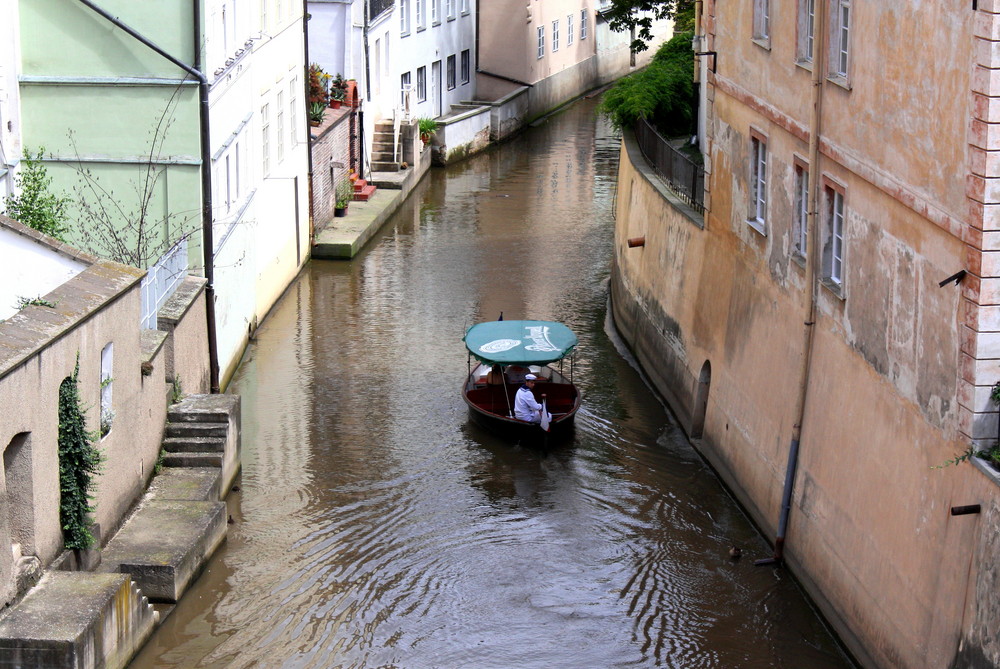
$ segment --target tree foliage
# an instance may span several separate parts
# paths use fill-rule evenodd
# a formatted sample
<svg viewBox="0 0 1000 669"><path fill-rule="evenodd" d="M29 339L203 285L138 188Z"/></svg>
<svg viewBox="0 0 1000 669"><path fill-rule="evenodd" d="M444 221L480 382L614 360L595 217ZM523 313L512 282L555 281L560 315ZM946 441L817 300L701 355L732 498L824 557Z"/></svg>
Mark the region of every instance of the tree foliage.
<svg viewBox="0 0 1000 669"><path fill-rule="evenodd" d="M688 133L694 117L696 93L693 81L693 55L691 45L692 33L681 33L662 45L647 68L621 79L603 95L601 109L617 129L632 127L639 118L647 120L667 136L676 136Z"/></svg>
<svg viewBox="0 0 1000 669"><path fill-rule="evenodd" d="M95 485L95 476L100 472L102 461L101 453L93 446L94 436L86 430L85 412L79 394L78 384L79 362L78 357L73 375L63 380L59 390L59 416L58 447L60 486L60 522L64 533L65 547L69 549L88 549L96 542L90 531L90 515L94 510L90 503Z"/></svg>
<svg viewBox="0 0 1000 669"><path fill-rule="evenodd" d="M7 215L21 223L52 237L64 241L68 227L66 223L66 209L69 199L50 192L52 178L42 162L44 155L44 148L40 148L34 156L26 148L22 165L15 179L15 194L6 197L4 202Z"/></svg>
<svg viewBox="0 0 1000 669"><path fill-rule="evenodd" d="M654 37L652 30L654 21L673 18L675 22L674 28L675 32L694 32L694 0L611 0L610 8L602 11L611 29L617 32L629 32L635 35L630 45L633 54L646 50Z"/></svg>

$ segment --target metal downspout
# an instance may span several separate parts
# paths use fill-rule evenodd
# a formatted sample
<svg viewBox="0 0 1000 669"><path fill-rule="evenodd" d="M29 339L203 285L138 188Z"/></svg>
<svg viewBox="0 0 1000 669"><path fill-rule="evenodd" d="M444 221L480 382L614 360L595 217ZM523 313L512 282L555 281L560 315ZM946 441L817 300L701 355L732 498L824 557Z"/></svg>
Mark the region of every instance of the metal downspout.
<svg viewBox="0 0 1000 669"><path fill-rule="evenodd" d="M195 66L188 65L173 56L144 36L90 0L77 0L138 41L197 79L199 83L200 150L201 156L202 214L203 253L205 268L206 321L209 355L210 388L212 393L219 393L219 368L216 332L214 278L214 251L212 210L211 151L209 128L208 80L201 70L201 43L202 39L201 24L200 0L192 0L193 12L194 56Z"/></svg>
<svg viewBox="0 0 1000 669"><path fill-rule="evenodd" d="M755 561L756 566L782 563L784 546L790 512L809 383L813 350L819 283L817 276L817 267L821 259L819 249L819 146L824 62L822 56L825 50L823 37L824 13L818 2L814 5L813 26L813 67L811 80L813 101L810 118L808 185L806 276L809 295L804 331L805 339L800 378L797 395L796 420L793 429L789 450L778 525L775 539L773 556Z"/></svg>
<svg viewBox="0 0 1000 669"><path fill-rule="evenodd" d="M307 182L308 202L309 239L311 247L314 236L313 176L312 135L308 121L306 127L307 158L308 184ZM304 99L307 110L309 103L310 81L310 68L308 23L311 17L308 11L308 0L303 0L302 5L303 10L304 70ZM296 206L298 202L298 195L296 191Z"/></svg>

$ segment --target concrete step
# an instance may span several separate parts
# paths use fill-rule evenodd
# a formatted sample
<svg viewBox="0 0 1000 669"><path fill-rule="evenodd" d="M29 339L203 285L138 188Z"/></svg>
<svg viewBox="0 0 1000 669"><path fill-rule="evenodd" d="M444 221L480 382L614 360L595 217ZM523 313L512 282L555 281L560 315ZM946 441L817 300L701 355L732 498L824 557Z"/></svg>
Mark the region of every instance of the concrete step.
<svg viewBox="0 0 1000 669"><path fill-rule="evenodd" d="M226 423L206 423L183 422L179 423L168 423L166 427L165 437L218 437L223 438L227 437L228 427Z"/></svg>
<svg viewBox="0 0 1000 669"><path fill-rule="evenodd" d="M226 496L222 490L222 470L217 467L168 467L162 469L153 479L147 491L148 497L152 499L169 500L204 501L220 501Z"/></svg>
<svg viewBox="0 0 1000 669"><path fill-rule="evenodd" d="M108 543L104 551L100 572L121 572L130 575L150 601L176 602L225 538L227 523L226 504L218 501L193 501L146 499L138 511Z"/></svg>
<svg viewBox="0 0 1000 669"><path fill-rule="evenodd" d="M226 441L225 437L208 437L182 436L180 437L167 437L162 442L162 446L165 451L169 453L222 453L225 447Z"/></svg>
<svg viewBox="0 0 1000 669"><path fill-rule="evenodd" d="M7 667L125 667L150 636L158 623L159 616L128 574L51 571L0 621L0 665Z"/></svg>
<svg viewBox="0 0 1000 669"><path fill-rule="evenodd" d="M206 395L192 395L185 398L179 403L169 407L167 418L168 422L227 423L231 414L239 405L239 396L220 394L208 394Z"/></svg>
<svg viewBox="0 0 1000 669"><path fill-rule="evenodd" d="M372 185L366 185L363 189L355 191L352 199L355 201L368 201L374 194L376 190L376 186Z"/></svg>
<svg viewBox="0 0 1000 669"><path fill-rule="evenodd" d="M373 171L384 172L398 172L400 168L399 164L394 162L373 161L371 166Z"/></svg>
<svg viewBox="0 0 1000 669"><path fill-rule="evenodd" d="M200 453L185 452L181 453L168 453L163 455L162 464L165 467L181 467L196 468L213 467L222 468L224 458L222 453Z"/></svg>

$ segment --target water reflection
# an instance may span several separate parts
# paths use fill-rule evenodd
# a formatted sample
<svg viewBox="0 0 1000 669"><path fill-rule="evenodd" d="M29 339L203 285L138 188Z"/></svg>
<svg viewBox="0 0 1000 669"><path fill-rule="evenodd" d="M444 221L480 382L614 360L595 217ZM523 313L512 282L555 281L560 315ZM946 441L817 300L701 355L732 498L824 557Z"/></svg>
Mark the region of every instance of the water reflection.
<svg viewBox="0 0 1000 669"><path fill-rule="evenodd" d="M232 386L244 399L244 473L230 504L235 521L225 545L133 667L845 667L845 659L786 573L729 560L728 547L735 542L750 555L767 555L768 548L609 338L605 323L618 140L595 114L593 101L584 101L513 141L447 170L435 170L361 256L348 263L312 263L263 325ZM508 317L561 320L581 338L574 379L585 395L573 438L548 453L500 441L470 422L458 391L468 367L461 338L468 325L503 313Z"/></svg>

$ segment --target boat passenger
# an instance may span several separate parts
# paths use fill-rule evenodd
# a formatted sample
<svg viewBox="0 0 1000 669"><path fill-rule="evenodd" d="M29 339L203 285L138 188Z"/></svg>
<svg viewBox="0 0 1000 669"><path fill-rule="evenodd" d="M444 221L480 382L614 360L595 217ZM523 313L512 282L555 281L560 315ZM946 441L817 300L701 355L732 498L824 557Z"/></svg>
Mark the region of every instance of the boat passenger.
<svg viewBox="0 0 1000 669"><path fill-rule="evenodd" d="M542 406L535 398L532 392L536 381L536 376L530 373L525 375L524 379L524 383L518 390L515 398L514 413L516 419L531 423L539 423L541 419L541 414Z"/></svg>

